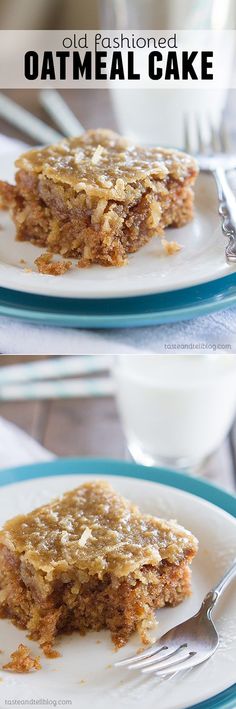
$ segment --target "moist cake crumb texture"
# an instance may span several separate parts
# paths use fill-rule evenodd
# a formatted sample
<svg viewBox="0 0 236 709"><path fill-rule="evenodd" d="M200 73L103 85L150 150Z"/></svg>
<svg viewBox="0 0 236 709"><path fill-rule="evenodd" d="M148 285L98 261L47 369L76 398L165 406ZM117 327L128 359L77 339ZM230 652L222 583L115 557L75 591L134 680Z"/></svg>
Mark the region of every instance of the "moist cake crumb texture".
<svg viewBox="0 0 236 709"><path fill-rule="evenodd" d="M37 257L34 262L37 267L37 270L41 273L47 275L51 275L55 276L62 275L66 272L71 269L72 265L71 261L67 260L68 261L53 261L53 254L46 252Z"/></svg>
<svg viewBox="0 0 236 709"><path fill-rule="evenodd" d="M38 640L45 653L50 656L57 634L79 631L82 636L89 630L109 629L115 646L120 647L126 643L133 632L138 630L143 643L149 641L148 630L155 625L154 611L165 605L176 605L191 593L191 586L189 565L197 550L197 541L193 535L175 522L169 522L140 512L138 508L115 492L107 482L97 481L84 484L46 505L26 515L21 515L7 522L0 534L0 561L1 573L0 612L2 617L8 617L21 628L25 628L32 639Z"/></svg>
<svg viewBox="0 0 236 709"><path fill-rule="evenodd" d="M162 243L163 248L166 255L171 255L181 250L182 246L175 241L169 241L169 243L166 239L162 239L161 243Z"/></svg>
<svg viewBox="0 0 236 709"><path fill-rule="evenodd" d="M76 258L80 268L96 264L107 266L120 266L127 262L127 255L136 251L154 236L162 235L166 226L181 226L192 219L193 211L193 194L192 189L197 173L197 167L193 158L177 150L136 146L111 131L99 129L85 132L82 136L69 139L43 149L33 149L22 155L16 162L16 185L0 182L1 207L9 209L15 222L18 240L27 241L68 258ZM53 270L43 271L42 261L40 271L53 274Z"/></svg>
<svg viewBox="0 0 236 709"><path fill-rule="evenodd" d="M3 665L3 670L5 670L20 673L27 673L33 670L37 670L41 669L40 659L39 656L33 656L30 650L24 644L20 644L16 651L12 652L10 656L11 660L7 664Z"/></svg>

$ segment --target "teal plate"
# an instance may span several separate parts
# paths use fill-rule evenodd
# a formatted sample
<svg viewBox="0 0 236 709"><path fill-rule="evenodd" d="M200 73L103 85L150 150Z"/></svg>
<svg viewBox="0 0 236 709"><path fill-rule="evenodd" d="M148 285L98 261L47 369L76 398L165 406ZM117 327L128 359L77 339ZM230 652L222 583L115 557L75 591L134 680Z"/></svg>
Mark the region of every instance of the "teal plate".
<svg viewBox="0 0 236 709"><path fill-rule="evenodd" d="M139 297L102 299L95 300L89 299L56 298L23 293L13 290L0 288L0 315L11 317L20 320L52 326L78 328L117 328L149 326L186 320L209 314L236 305L236 273L199 286L161 294Z"/></svg>
<svg viewBox="0 0 236 709"><path fill-rule="evenodd" d="M208 501L236 517L236 498L217 487L196 478L161 468L143 466L128 462L104 459L65 458L43 463L9 469L0 471L0 486L6 485L30 479L59 475L87 474L110 475L124 476L148 480L184 490ZM207 700L187 709L236 709L236 683L226 690Z"/></svg>

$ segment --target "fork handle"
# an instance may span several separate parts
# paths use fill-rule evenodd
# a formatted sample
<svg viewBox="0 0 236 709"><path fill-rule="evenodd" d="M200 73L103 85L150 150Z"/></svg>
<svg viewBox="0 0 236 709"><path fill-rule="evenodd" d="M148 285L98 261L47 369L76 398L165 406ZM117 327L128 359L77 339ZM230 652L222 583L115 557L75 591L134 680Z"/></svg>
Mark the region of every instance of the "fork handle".
<svg viewBox="0 0 236 709"><path fill-rule="evenodd" d="M226 175L225 170L220 167L213 172L218 190L219 206L219 214L221 218L222 231L228 239L228 242L225 249L226 260L230 263L236 263L236 198L228 182Z"/></svg>
<svg viewBox="0 0 236 709"><path fill-rule="evenodd" d="M233 580L236 576L236 557L231 566L226 572L215 587L207 594L203 601L202 608L204 607L209 613L213 608L221 595L232 579Z"/></svg>

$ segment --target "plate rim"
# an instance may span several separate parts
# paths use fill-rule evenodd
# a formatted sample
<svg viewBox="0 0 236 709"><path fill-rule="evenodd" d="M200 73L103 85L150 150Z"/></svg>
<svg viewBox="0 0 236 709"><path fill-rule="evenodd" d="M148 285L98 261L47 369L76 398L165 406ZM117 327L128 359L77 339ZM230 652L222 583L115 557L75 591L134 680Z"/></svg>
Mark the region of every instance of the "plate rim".
<svg viewBox="0 0 236 709"><path fill-rule="evenodd" d="M79 457L66 457L48 461L4 469L0 470L0 487L4 487L12 484L42 477L47 477L87 474L94 474L97 467L96 474L107 475L114 475L118 477L127 477L146 480L159 483L185 491L210 502L217 507L224 510L236 519L236 497L210 482L172 470L154 466L146 467L133 462L107 458ZM236 683L222 692L204 701L185 708L187 709L235 709L236 693Z"/></svg>
<svg viewBox="0 0 236 709"><path fill-rule="evenodd" d="M236 305L236 273L213 282L199 286L176 291L174 296L170 293L161 295L147 296L132 298L89 300L52 298L47 296L37 296L16 291L0 288L0 315L28 322L39 323L43 320L43 325L73 328L79 327L88 328L103 328L138 327L155 325L176 322L206 315ZM59 311L61 303L69 307L68 312ZM127 305L131 308L130 312L119 311ZM110 312L113 305L116 312ZM103 307L103 312L99 312L99 308ZM80 313L80 307L85 311ZM50 309L54 304L55 310ZM181 297L183 302L178 302Z"/></svg>

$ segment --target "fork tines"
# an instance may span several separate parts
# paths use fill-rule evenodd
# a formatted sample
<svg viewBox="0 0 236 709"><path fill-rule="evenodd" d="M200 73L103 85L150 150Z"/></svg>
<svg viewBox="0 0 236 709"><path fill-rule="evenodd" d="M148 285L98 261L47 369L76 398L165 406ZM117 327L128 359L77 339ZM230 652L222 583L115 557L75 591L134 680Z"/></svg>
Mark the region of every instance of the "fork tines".
<svg viewBox="0 0 236 709"><path fill-rule="evenodd" d="M188 647L187 643L183 643L183 644L173 650L172 650L167 646L163 646L146 652L139 656L133 656L117 662L114 666L119 667L125 666L130 670L139 670L143 673L149 673L154 672L157 674L168 674L173 673L176 669L177 671L188 669L192 664L192 659L196 652L192 651L188 651Z"/></svg>

